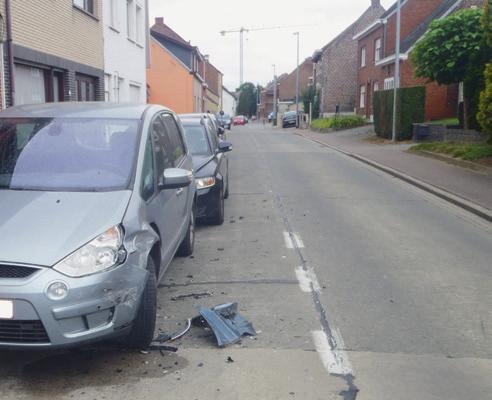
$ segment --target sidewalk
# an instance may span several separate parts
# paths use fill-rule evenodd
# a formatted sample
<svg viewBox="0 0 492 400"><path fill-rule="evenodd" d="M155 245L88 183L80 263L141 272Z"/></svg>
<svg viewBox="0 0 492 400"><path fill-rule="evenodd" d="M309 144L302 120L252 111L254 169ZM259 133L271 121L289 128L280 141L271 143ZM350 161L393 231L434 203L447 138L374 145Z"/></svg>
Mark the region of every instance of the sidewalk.
<svg viewBox="0 0 492 400"><path fill-rule="evenodd" d="M319 133L308 130L297 130L298 133L308 138L330 146L334 146L342 150L368 159L382 165L398 171L431 185L481 206L492 211L492 168L484 168L477 171L450 164L446 162L416 154L405 152L412 144L382 144L370 143L367 139L372 131L372 127L363 127L350 130L330 133Z"/></svg>

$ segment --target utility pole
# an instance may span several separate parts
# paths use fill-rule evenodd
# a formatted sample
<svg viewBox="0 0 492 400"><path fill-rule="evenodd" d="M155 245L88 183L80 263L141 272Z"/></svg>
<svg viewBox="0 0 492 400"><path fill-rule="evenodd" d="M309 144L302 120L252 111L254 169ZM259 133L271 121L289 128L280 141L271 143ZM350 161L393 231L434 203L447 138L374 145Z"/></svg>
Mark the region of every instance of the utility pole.
<svg viewBox="0 0 492 400"><path fill-rule="evenodd" d="M401 22L401 0L397 0L396 31L396 39L395 58L394 81L394 87L393 110L392 141L395 142L397 141L397 128L396 124L397 108L397 100L398 90L400 86L400 54Z"/></svg>
<svg viewBox="0 0 492 400"><path fill-rule="evenodd" d="M299 66L299 32L295 32L294 35L297 36L297 59L296 80L296 127L298 130L299 126L299 73L300 75Z"/></svg>
<svg viewBox="0 0 492 400"><path fill-rule="evenodd" d="M276 66L277 65L273 64L274 74L274 95L273 114L273 125L276 126L277 124L277 81L276 70Z"/></svg>

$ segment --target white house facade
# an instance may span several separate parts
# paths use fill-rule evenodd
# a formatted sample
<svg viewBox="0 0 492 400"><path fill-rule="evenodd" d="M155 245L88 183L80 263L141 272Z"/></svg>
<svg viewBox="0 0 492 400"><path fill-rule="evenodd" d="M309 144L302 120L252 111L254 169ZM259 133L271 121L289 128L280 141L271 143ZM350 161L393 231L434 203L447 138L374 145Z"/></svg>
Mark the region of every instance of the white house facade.
<svg viewBox="0 0 492 400"><path fill-rule="evenodd" d="M222 110L223 110L225 114L230 114L228 115L233 116L237 113L236 112L237 103L235 95L233 94L224 87L222 89Z"/></svg>
<svg viewBox="0 0 492 400"><path fill-rule="evenodd" d="M146 71L148 63L148 13L148 0L103 0L104 48L105 94L105 101L112 102L128 102L145 103L147 99Z"/></svg>

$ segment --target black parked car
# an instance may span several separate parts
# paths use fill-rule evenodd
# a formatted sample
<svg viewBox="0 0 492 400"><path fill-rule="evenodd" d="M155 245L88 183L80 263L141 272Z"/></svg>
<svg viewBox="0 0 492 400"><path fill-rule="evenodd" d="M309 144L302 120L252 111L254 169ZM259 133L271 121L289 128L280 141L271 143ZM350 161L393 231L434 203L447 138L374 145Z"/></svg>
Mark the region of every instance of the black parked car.
<svg viewBox="0 0 492 400"><path fill-rule="evenodd" d="M216 225L221 225L224 220L224 200L229 196L229 188L228 159L225 153L231 151L232 147L231 143L220 140L210 126L205 117L199 118L192 118L182 115L181 120L184 129L189 149L192 155L197 191L197 206L196 217L201 221Z"/></svg>
<svg viewBox="0 0 492 400"><path fill-rule="evenodd" d="M289 111L284 114L282 118L282 128L292 127L293 125L295 128L296 124L296 111Z"/></svg>

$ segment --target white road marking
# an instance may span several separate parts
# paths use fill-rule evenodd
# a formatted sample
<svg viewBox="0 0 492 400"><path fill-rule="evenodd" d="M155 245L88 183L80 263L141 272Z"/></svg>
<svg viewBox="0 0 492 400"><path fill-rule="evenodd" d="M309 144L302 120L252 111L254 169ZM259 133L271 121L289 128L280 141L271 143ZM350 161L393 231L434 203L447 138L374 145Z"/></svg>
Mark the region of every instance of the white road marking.
<svg viewBox="0 0 492 400"><path fill-rule="evenodd" d="M288 249L300 248L304 248L304 245L301 239L299 234L294 232L292 235L289 232L283 231L284 239L285 244Z"/></svg>
<svg viewBox="0 0 492 400"><path fill-rule="evenodd" d="M301 266L295 269L296 276L299 282L300 287L303 292L310 293L313 291L320 293L321 292L321 288L318 281L317 277L313 269L309 267L307 271Z"/></svg>
<svg viewBox="0 0 492 400"><path fill-rule="evenodd" d="M331 374L344 375L353 375L353 370L350 362L344 350L339 349L339 344L335 343L334 349L330 344L327 336L324 331L320 330L321 331L313 331L312 333L314 344L318 353L322 363L327 371ZM338 340L342 339L337 332ZM337 338L333 337L334 341L336 342Z"/></svg>

